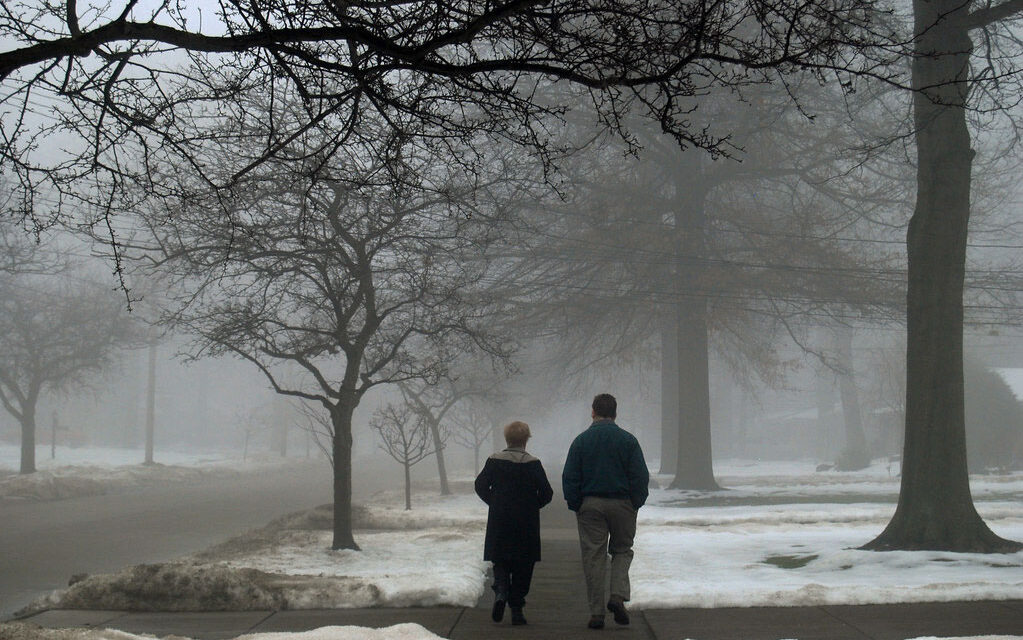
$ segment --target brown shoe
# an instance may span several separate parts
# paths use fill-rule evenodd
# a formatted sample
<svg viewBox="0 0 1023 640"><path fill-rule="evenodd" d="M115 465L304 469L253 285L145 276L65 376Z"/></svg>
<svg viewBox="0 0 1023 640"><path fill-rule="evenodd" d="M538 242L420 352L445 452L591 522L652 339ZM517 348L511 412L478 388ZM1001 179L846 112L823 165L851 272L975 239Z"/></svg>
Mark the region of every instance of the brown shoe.
<svg viewBox="0 0 1023 640"><path fill-rule="evenodd" d="M605 625L605 615L591 615L590 619L587 624L588 629L603 629Z"/></svg>
<svg viewBox="0 0 1023 640"><path fill-rule="evenodd" d="M625 607L623 598L616 595L612 595L607 604L607 609L613 613L613 618L616 624L623 625L629 625L630 621L629 615Z"/></svg>

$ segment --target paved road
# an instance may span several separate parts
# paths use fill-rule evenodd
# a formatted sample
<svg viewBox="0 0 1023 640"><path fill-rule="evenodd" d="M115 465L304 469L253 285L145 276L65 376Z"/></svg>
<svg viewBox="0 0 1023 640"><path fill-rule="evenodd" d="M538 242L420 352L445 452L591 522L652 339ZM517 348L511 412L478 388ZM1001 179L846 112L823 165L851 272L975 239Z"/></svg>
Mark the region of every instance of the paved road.
<svg viewBox="0 0 1023 640"><path fill-rule="evenodd" d="M279 515L331 502L329 466L325 463L304 468L251 474L203 483L153 487L115 494L44 502L0 499L0 620L48 591L65 586L71 574L111 572L132 564L159 562L202 549L251 528L261 526Z"/></svg>

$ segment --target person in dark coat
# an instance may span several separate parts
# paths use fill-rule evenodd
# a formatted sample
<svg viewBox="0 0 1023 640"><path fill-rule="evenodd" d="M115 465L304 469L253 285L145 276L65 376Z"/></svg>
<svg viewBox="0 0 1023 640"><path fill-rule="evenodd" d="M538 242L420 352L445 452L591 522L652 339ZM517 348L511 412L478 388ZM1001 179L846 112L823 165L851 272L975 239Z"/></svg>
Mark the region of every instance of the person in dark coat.
<svg viewBox="0 0 1023 640"><path fill-rule="evenodd" d="M553 492L540 460L525 452L525 446L531 434L527 423L516 421L504 427L504 435L508 448L489 457L475 481L475 492L489 507L483 558L493 563L495 599L491 616L496 623L502 621L506 602L511 609L513 625L527 624L522 611L531 582L534 565L541 557L539 510L552 501Z"/></svg>

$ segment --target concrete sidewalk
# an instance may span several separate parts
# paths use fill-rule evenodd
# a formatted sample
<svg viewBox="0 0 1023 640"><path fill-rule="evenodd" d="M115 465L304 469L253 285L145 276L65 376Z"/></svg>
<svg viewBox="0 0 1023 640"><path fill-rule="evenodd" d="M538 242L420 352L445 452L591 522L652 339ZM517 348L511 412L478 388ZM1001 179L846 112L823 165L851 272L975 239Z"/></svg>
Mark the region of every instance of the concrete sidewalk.
<svg viewBox="0 0 1023 640"><path fill-rule="evenodd" d="M474 608L347 609L327 610L184 613L137 613L133 612L50 610L22 620L46 627L100 627L159 636L174 635L207 640L223 640L247 633L307 630L330 625L381 627L413 621L443 637L461 640L528 638L532 640L594 638L602 634L638 640L712 639L725 640L777 640L782 638L844 640L899 640L927 636L1023 635L1023 600L850 606L723 608L717 609L632 610L632 624L623 628L614 624L609 615L604 631L591 631L584 626L588 618L575 530L562 526L544 529L544 559L538 566L525 612L529 625L512 628L507 619L499 625L490 621L490 590Z"/></svg>

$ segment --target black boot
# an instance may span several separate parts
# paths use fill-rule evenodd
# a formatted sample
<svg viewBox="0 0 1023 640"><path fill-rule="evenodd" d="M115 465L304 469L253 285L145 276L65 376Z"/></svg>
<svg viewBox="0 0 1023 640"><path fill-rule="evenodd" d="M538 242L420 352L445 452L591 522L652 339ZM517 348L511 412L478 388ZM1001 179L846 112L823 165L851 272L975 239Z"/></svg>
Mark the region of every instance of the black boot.
<svg viewBox="0 0 1023 640"><path fill-rule="evenodd" d="M501 622L504 616L506 601L501 594L497 594L492 608L492 620L495 622Z"/></svg>
<svg viewBox="0 0 1023 640"><path fill-rule="evenodd" d="M526 618L524 617L522 607L516 607L512 606L511 609L511 625L523 625L527 624Z"/></svg>

